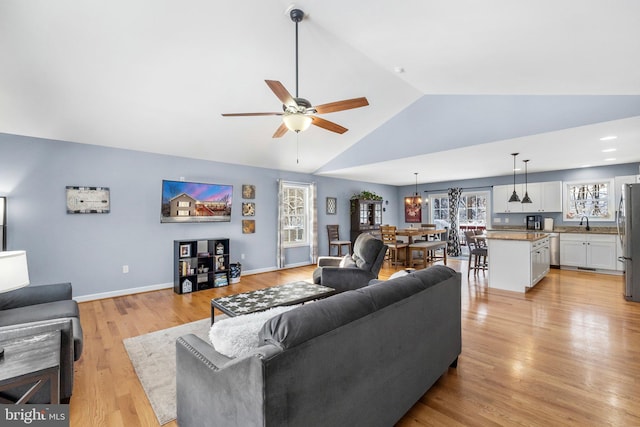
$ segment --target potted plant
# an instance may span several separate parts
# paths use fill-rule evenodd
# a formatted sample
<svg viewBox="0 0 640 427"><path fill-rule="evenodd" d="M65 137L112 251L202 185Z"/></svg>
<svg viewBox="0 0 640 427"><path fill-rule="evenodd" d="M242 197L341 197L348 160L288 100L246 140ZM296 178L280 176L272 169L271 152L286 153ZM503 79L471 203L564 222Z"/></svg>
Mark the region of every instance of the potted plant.
<svg viewBox="0 0 640 427"><path fill-rule="evenodd" d="M383 200L383 197L376 194L376 193L364 190L359 193L354 194L351 198L351 200L361 199L364 200L373 200L378 201Z"/></svg>

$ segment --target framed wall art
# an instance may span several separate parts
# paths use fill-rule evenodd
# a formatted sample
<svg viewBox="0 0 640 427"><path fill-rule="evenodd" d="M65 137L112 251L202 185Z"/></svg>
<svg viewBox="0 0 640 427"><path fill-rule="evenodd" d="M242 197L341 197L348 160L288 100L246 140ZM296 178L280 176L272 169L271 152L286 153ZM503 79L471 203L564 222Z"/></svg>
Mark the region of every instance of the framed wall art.
<svg viewBox="0 0 640 427"><path fill-rule="evenodd" d="M255 220L242 220L242 233L245 234L254 234L255 232Z"/></svg>
<svg viewBox="0 0 640 427"><path fill-rule="evenodd" d="M326 214L333 215L337 214L337 198L335 197L327 197L326 200Z"/></svg>
<svg viewBox="0 0 640 427"><path fill-rule="evenodd" d="M255 203L251 202L243 202L242 205L242 216L255 216Z"/></svg>
<svg viewBox="0 0 640 427"><path fill-rule="evenodd" d="M66 198L67 214L110 213L110 191L108 187L66 186Z"/></svg>
<svg viewBox="0 0 640 427"><path fill-rule="evenodd" d="M243 199L253 199L255 198L255 194L256 188L255 190L255 185L243 184L242 187L242 195Z"/></svg>

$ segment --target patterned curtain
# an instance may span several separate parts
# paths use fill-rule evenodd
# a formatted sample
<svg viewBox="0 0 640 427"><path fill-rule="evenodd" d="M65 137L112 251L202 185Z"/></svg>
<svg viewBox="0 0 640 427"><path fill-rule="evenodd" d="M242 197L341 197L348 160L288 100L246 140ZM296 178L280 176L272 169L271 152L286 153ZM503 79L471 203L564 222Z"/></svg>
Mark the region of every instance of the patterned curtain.
<svg viewBox="0 0 640 427"><path fill-rule="evenodd" d="M449 217L450 225L447 252L449 256L461 256L461 251L459 235L458 218L458 210L460 201L460 197L462 193L462 188L448 188L449 206Z"/></svg>
<svg viewBox="0 0 640 427"><path fill-rule="evenodd" d="M278 222L277 249L277 258L276 262L277 268L285 268L285 252L283 243L284 241L284 219L283 204L284 194L283 189L285 181L280 179L278 181Z"/></svg>

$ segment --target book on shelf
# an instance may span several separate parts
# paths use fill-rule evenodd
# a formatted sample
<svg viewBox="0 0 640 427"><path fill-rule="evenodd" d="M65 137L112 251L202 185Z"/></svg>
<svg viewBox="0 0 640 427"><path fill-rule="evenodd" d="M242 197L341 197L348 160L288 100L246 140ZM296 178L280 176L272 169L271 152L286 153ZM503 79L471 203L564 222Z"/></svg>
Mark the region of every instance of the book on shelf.
<svg viewBox="0 0 640 427"><path fill-rule="evenodd" d="M227 274L225 273L220 273L215 275L214 282L214 287L216 287L227 286L228 284Z"/></svg>

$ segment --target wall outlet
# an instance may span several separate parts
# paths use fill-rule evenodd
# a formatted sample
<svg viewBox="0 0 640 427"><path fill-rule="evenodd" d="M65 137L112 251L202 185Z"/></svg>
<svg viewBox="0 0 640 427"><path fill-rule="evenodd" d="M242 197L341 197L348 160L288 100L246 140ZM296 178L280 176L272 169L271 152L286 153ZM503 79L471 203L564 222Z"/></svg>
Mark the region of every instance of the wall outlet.
<svg viewBox="0 0 640 427"><path fill-rule="evenodd" d="M123 265L122 268L122 273L126 274L127 273L129 272L129 266L127 265Z"/></svg>
<svg viewBox="0 0 640 427"><path fill-rule="evenodd" d="M245 259L245 255L243 252L241 255L241 259L244 260Z"/></svg>
<svg viewBox="0 0 640 427"><path fill-rule="evenodd" d="M493 222L497 224L497 223L501 223L501 221L502 223L501 218L497 217L498 218L494 218L493 221Z"/></svg>

